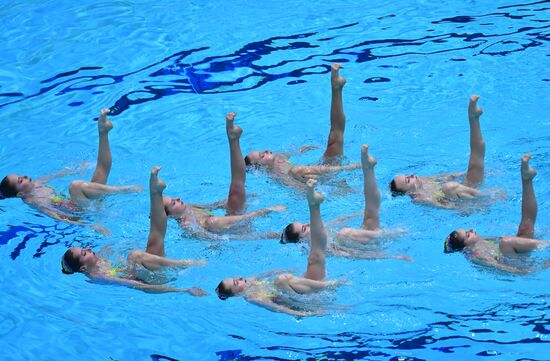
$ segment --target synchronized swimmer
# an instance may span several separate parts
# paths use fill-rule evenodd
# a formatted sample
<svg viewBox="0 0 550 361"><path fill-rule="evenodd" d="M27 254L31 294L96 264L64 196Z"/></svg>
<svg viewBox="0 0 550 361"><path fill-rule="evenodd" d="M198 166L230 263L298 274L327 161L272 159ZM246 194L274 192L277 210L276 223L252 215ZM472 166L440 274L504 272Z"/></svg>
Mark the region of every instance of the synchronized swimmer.
<svg viewBox="0 0 550 361"><path fill-rule="evenodd" d="M201 265L206 263L200 260L180 260L165 258L164 242L167 226L167 218L164 208L162 197L163 191L166 187L165 183L158 177L159 167L152 167L149 184L150 196L150 229L145 251L137 250L130 252L127 258L127 265L123 267L115 267L106 259L97 254L89 248L73 247L66 251L61 260L62 271L66 274L83 273L95 282L126 286L150 293L185 292L195 296L205 296L206 292L196 287L183 289L163 285L147 283L148 273L143 270L157 272L167 268L185 268L195 265Z"/></svg>
<svg viewBox="0 0 550 361"><path fill-rule="evenodd" d="M312 294L336 288L343 282L326 279L326 255L355 259L370 259L391 258L412 261L408 256L384 254L378 241L398 235L404 231L382 229L380 223L381 197L374 170L378 162L369 152L369 146L365 144L361 146L361 163L342 164L346 120L343 107L343 89L347 80L340 75L341 64L333 64L330 71L331 93L330 130L321 165L294 166L289 160L290 154L255 150L243 157L240 140L243 131L235 122L236 112L228 113L225 118L226 130L230 153L231 178L227 200L209 204L190 204L173 197L162 196L166 185L158 176L161 167L152 167L149 180L150 206L150 228L145 251L135 250L129 253L125 264L116 266L89 248L72 247L64 253L61 260L62 272L66 274L82 273L95 282L125 286L150 293L182 292L202 297L207 293L199 287L181 288L160 284L153 276L168 268L183 268L206 264L201 260L172 259L166 257L164 243L169 218L175 218L181 227L196 237L215 239L221 235L232 235L237 239L257 239L273 237L273 232L265 235L251 233L247 226L255 218L286 210L285 206L273 206L247 212L245 183L247 167L259 167L265 169L276 179L287 185L306 189L310 220L309 224L293 222L286 227L280 239L280 243L294 243L304 239L310 243L306 272L301 276L279 271L270 271L259 276L227 278L221 281L215 291L221 300L240 295L248 301L274 311L300 316L321 315L323 310L306 310L302 307L296 307L291 300L293 296ZM107 180L111 169L112 159L108 135L113 126L108 117L110 109L102 109L98 121L99 142L97 164L91 181L75 180L70 183L68 200L58 195L47 184L50 180L70 174L67 170L34 181L25 175L9 174L0 182L0 199L18 197L30 206L59 221L93 227L100 232L107 233L101 226L95 225L83 218L84 208L91 200L99 199L109 194L141 191L140 186L109 186ZM444 253L464 252L472 262L510 273L523 274L536 270L519 268L508 262L508 257L549 246L550 242L534 239L534 228L538 210L533 184L537 172L528 164L532 156L528 153L521 158L522 197L521 222L516 236L482 237L472 230L457 229L447 236L444 243ZM393 195L409 195L413 201L441 208L460 209L464 207L463 201L484 197L486 193L478 189L485 176L485 144L479 122L484 110L478 105L479 95L472 95L469 100L468 113L470 132L470 157L466 173L441 174L432 176L398 175L389 184ZM363 220L360 228L343 227L335 232L330 243L321 215L320 206L325 198L314 189L321 175L362 168L364 201ZM225 208L226 215L215 215L210 211ZM301 147L300 153L315 147ZM462 183L456 181L464 175ZM365 246L375 249L367 251ZM548 260L544 267L550 267Z"/></svg>
<svg viewBox="0 0 550 361"><path fill-rule="evenodd" d="M359 169L361 164L355 163L344 165L338 164L343 156L344 135L345 127L345 115L343 109L343 88L346 82L345 78L339 75L340 64L333 64L331 68L331 90L332 88L330 118L331 126L326 149L324 153L324 164L318 165L295 166L289 160L291 154L285 153L274 153L268 150L261 151L255 150L249 152L245 158L245 162L247 166L255 166L265 169L276 179L287 185L301 187L309 179L315 179L321 175L339 172L344 170ZM307 146L300 149L300 153L314 148Z"/></svg>
<svg viewBox="0 0 550 361"><path fill-rule="evenodd" d="M338 286L340 282L332 280L325 280L326 272L326 262L327 236L320 213L320 205L324 200L323 196L315 191L316 180L310 179L306 183L308 205L310 213L311 245L307 263L307 270L301 277L288 273L278 274L273 281L262 280L278 272L270 272L258 276L246 278L241 277L227 278L221 281L216 290L218 297L222 300L235 296L242 296L248 301L274 311L282 312L297 316L308 316L320 313L318 312L293 309L288 304L288 294L310 294Z"/></svg>
<svg viewBox="0 0 550 361"><path fill-rule="evenodd" d="M360 228L354 228L346 227L339 230L334 236L334 241L330 243L328 251L330 255L338 257L344 257L354 259L377 259L392 258L410 261L410 257L397 255L390 255L383 253L378 250L372 251L367 251L357 246L362 245L374 245L379 248L373 241L382 238L394 237L399 231L385 230L380 229L380 206L381 202L380 195L374 171L377 161L368 151L369 145L363 145L361 149L361 162L364 178L364 200L365 204L363 221ZM301 240L309 241L311 234L311 228L309 224L305 224L298 222L293 222L288 225L282 233L280 241L282 244L299 242Z"/></svg>
<svg viewBox="0 0 550 361"><path fill-rule="evenodd" d="M91 181L77 180L72 181L69 186L70 199L57 195L52 187L46 185L50 180L70 175L71 171L63 170L52 175L33 180L25 175L10 174L5 177L0 184L0 199L16 197L21 198L26 204L55 219L68 223L89 226L103 233L108 233L104 228L90 223L82 218L83 207L87 205L90 200L94 200L110 194L137 192L142 191L142 186L110 186L106 184L109 176L112 164L112 158L108 134L112 130L113 126L107 115L110 111L109 109L102 109L97 123L99 139L97 162Z"/></svg>
<svg viewBox="0 0 550 361"><path fill-rule="evenodd" d="M468 255L469 259L476 263L496 268L503 271L520 274L532 272L532 270L526 269L522 269L507 263L504 256L512 256L523 253L528 253L538 248L548 247L550 243L546 241L534 239L534 227L538 211L538 207L533 185L533 179L537 174L535 169L529 166L531 154L522 155L521 162L522 196L521 221L516 236L488 237L479 236L473 229L466 230L462 229L458 229L450 233L444 243L444 249L445 253L449 253L461 251Z"/></svg>
<svg viewBox="0 0 550 361"><path fill-rule="evenodd" d="M217 202L211 205L201 205L184 203L181 199L165 196L164 201L165 209L168 216L177 219L180 226L192 234L206 238L215 238L212 234L220 234L229 233L238 229L254 218L267 215L272 212L284 211L287 207L281 206L274 206L244 213L246 205L246 192L245 188L246 168L242 154L239 140L243 130L233 123L237 113L233 112L226 115L226 131L230 148L231 180L227 202ZM211 209L226 208L227 215L223 216L216 216L211 213Z"/></svg>
<svg viewBox="0 0 550 361"><path fill-rule="evenodd" d="M479 95L471 95L468 108L468 114L470 130L470 157L467 171L463 183L453 181L463 175L462 173L443 174L431 176L401 175L394 177L390 184L390 188L394 196L408 194L414 202L422 203L437 207L454 209L459 207L458 201L466 199L473 199L484 194L476 188L484 180L484 171L485 143L482 134L479 120L483 112L482 108L477 105L479 99Z"/></svg>

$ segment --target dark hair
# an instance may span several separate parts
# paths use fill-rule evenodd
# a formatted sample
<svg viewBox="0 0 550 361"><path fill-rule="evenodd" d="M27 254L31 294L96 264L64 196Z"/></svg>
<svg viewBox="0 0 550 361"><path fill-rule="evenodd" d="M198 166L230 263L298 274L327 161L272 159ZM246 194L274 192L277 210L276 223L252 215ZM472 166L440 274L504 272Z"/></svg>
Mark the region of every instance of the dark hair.
<svg viewBox="0 0 550 361"><path fill-rule="evenodd" d="M62 268L62 272L65 274L72 274L76 272L80 272L80 263L78 257L74 256L75 255L71 252L71 248L64 253L64 254L61 261Z"/></svg>
<svg viewBox="0 0 550 361"><path fill-rule="evenodd" d="M390 188L392 196L395 197L399 196L404 195L407 193L398 189L394 178L390 183Z"/></svg>
<svg viewBox="0 0 550 361"><path fill-rule="evenodd" d="M230 297L234 295L233 294L230 290L231 289L226 288L222 280L218 285L215 291L217 294L220 300L225 300Z"/></svg>
<svg viewBox="0 0 550 361"><path fill-rule="evenodd" d="M18 192L17 191L14 185L10 184L7 176L5 176L0 183L0 199L16 197Z"/></svg>
<svg viewBox="0 0 550 361"><path fill-rule="evenodd" d="M289 243L295 243L299 242L299 232L294 231L293 227L293 223L289 223L285 228L281 235L280 243L284 244Z"/></svg>
<svg viewBox="0 0 550 361"><path fill-rule="evenodd" d="M250 166L252 163L249 156L248 155L244 157L245 164L246 166Z"/></svg>
<svg viewBox="0 0 550 361"><path fill-rule="evenodd" d="M460 238L459 233L456 231L452 231L447 237L444 244L444 252L447 253L452 253L458 251L462 251L465 247L464 240Z"/></svg>

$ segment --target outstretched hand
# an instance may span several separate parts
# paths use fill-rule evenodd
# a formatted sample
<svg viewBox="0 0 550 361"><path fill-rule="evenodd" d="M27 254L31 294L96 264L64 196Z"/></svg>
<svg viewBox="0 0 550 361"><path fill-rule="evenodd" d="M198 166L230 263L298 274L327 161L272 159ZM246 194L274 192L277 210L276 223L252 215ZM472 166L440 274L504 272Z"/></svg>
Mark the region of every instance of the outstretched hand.
<svg viewBox="0 0 550 361"><path fill-rule="evenodd" d="M198 297L202 297L208 295L208 293L202 289L198 287L192 287L190 288L182 290L194 296Z"/></svg>

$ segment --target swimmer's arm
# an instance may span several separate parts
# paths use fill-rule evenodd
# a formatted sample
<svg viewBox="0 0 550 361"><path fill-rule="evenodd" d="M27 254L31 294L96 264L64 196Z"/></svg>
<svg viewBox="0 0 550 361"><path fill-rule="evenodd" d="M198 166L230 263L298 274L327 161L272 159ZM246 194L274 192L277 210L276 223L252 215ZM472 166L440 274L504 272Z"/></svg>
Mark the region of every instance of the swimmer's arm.
<svg viewBox="0 0 550 361"><path fill-rule="evenodd" d="M267 309L272 311L284 313L294 316L302 317L309 316L319 315L323 315L323 312L319 311L301 311L295 310L287 306L278 304L269 299L257 298L247 299L250 302L259 306Z"/></svg>
<svg viewBox="0 0 550 361"><path fill-rule="evenodd" d="M333 173L338 172L344 170L350 170L357 169L361 168L361 164L357 163L350 163L350 164L339 166L322 165L320 166L308 166L309 169L313 175L318 174L318 175L322 174Z"/></svg>
<svg viewBox="0 0 550 361"><path fill-rule="evenodd" d="M298 150L293 153L297 154L303 154L307 152L315 149L319 149L320 147L316 145L306 145L308 146L303 146L298 149Z"/></svg>
<svg viewBox="0 0 550 361"><path fill-rule="evenodd" d="M465 172L457 172L453 173L443 173L434 175L428 178L432 178L433 180L440 181L451 181L461 177L465 175Z"/></svg>
<svg viewBox="0 0 550 361"><path fill-rule="evenodd" d="M411 198L413 202L427 205L432 206L436 208L449 209L454 210L459 209L456 205L451 202L445 203L441 203L434 200L430 198L420 196L415 194L410 194Z"/></svg>
<svg viewBox="0 0 550 361"><path fill-rule="evenodd" d="M85 172L87 163L81 163L81 167L77 168L69 167L65 167L62 169L56 172L46 176L41 177L35 180L35 182L37 182L41 184L45 184L55 179L62 178L68 176L85 173Z"/></svg>
<svg viewBox="0 0 550 361"><path fill-rule="evenodd" d="M298 155L303 154L311 150L320 148L318 147L320 146L312 145L306 145L308 146L303 146L296 150L289 151L287 152L281 152L276 154L284 158L288 159L294 155Z"/></svg>
<svg viewBox="0 0 550 361"><path fill-rule="evenodd" d="M330 228L336 226L341 225L346 221L349 219L363 215L363 211L359 211L361 212L356 212L352 214L348 215L341 216L329 221L325 222L325 226L327 226Z"/></svg>
<svg viewBox="0 0 550 361"><path fill-rule="evenodd" d="M204 203L195 203L191 204L191 206L202 209L206 210L210 210L225 209L227 206L227 199L223 199L212 203L202 204Z"/></svg>
<svg viewBox="0 0 550 361"><path fill-rule="evenodd" d="M291 169L291 174L300 178L314 178L319 175L331 173L334 173L345 170L359 169L362 166L358 163L351 163L351 164L340 166L321 165L319 166L297 166Z"/></svg>
<svg viewBox="0 0 550 361"><path fill-rule="evenodd" d="M518 268L507 264L502 263L491 257L472 257L473 262L481 265L493 267L499 270L511 273L520 275L524 275L533 272L533 270L523 269Z"/></svg>
<svg viewBox="0 0 550 361"><path fill-rule="evenodd" d="M102 234L107 236L111 234L110 230L103 226L84 221L78 220L81 218L77 216L67 216L63 214L58 213L50 209L46 208L39 208L38 210L41 212L54 219L65 223L82 226L89 227Z"/></svg>
<svg viewBox="0 0 550 361"><path fill-rule="evenodd" d="M252 278L259 280L261 280L270 277L282 274L289 273L293 273L293 271L288 269L285 270L281 269L277 269L269 271L257 275Z"/></svg>
<svg viewBox="0 0 550 361"><path fill-rule="evenodd" d="M204 296L208 294L205 291L197 287L187 288L179 288L168 286L163 285L147 284L146 283L134 280L130 280L114 276L99 276L92 279L98 283L123 286L139 290L148 293L157 294L164 293L177 292L181 292L188 293L194 296Z"/></svg>

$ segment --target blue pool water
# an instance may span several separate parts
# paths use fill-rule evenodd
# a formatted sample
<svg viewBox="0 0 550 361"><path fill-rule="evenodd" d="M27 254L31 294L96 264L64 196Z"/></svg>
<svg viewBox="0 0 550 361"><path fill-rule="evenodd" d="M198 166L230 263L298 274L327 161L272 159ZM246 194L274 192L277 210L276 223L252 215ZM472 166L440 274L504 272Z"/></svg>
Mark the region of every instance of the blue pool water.
<svg viewBox="0 0 550 361"><path fill-rule="evenodd" d="M170 221L166 242L168 256L207 259L208 265L179 272L170 284L177 287L201 286L212 294L200 299L178 294L152 295L129 289L92 284L82 275L66 276L60 273L59 258L69 246L111 247L113 260L122 259L130 250L144 248L149 225L147 193L110 197L99 205L94 220L111 228L112 236L104 237L88 229L59 223L13 199L0 201L0 289L0 359L171 360L466 360L487 357L496 360L550 360L549 270L518 277L473 265L460 254L444 255L441 241L455 227L473 227L483 235L515 234L520 215L519 156L532 151L532 165L539 171L534 183L539 205L536 238L550 239L550 1L501 1L414 1L278 2L212 1L158 2L148 1L82 2L57 1L0 3L1 54L0 59L0 173L17 172L35 177L96 160L96 116L105 105L116 111L111 140L114 161L110 184L147 184L149 168L160 163L168 193L193 202L210 202L226 197L229 180L229 156L224 127L224 113L235 110L244 132L241 142L244 152L254 149L290 150L305 144L325 145L328 128L330 63L341 62L347 82L343 95L347 122L345 152L349 161L358 161L360 145L368 142L379 163L375 171L382 191L382 227L407 229L406 235L385 247L387 252L410 255L416 262L328 259L328 276L351 281L324 300L334 306L326 316L300 319L270 312L237 298L222 302L212 292L223 276L254 275L273 268L304 271L307 257L301 246L281 246L275 241L231 241L211 243L186 236ZM505 191L507 198L473 214L419 207L403 197L392 199L386 185L397 172L434 173L466 170L468 153L467 100L476 92L485 111L481 123L487 145L485 188ZM279 231L291 220L308 220L304 195L285 188L258 172L247 176L247 191L259 194L249 203L249 210L275 204L286 204L289 211L254 223L256 231ZM360 171L342 174L354 191L341 195L328 185L318 187L328 196L321 210L325 220L363 210ZM91 169L81 175L52 182L59 191L66 191L70 179L91 177ZM295 158L298 165L319 161L322 150ZM522 260L532 264L550 256L547 250ZM362 220L358 216L347 223L357 228Z"/></svg>

